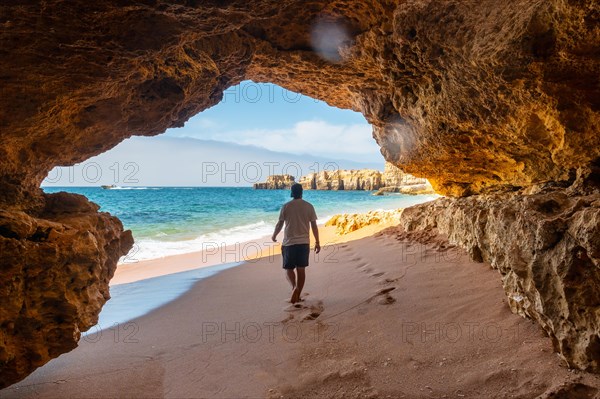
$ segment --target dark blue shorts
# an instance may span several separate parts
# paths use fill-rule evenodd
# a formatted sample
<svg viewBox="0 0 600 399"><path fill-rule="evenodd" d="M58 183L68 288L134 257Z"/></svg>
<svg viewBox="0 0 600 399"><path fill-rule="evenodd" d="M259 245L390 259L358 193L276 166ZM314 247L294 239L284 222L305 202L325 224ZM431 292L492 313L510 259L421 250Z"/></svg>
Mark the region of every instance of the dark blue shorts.
<svg viewBox="0 0 600 399"><path fill-rule="evenodd" d="M310 248L309 244L294 244L296 245L283 246L281 247L283 260L283 269L294 269L297 267L307 267L309 264L309 260Z"/></svg>

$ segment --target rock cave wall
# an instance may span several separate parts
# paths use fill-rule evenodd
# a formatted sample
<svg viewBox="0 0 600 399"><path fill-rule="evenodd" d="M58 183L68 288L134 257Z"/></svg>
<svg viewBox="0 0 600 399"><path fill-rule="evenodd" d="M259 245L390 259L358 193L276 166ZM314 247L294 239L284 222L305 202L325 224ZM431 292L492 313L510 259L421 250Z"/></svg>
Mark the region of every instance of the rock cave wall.
<svg viewBox="0 0 600 399"><path fill-rule="evenodd" d="M108 295L108 283L119 257L128 251L132 238L116 220L75 195L43 195L39 184L53 167L71 165L108 150L131 135L157 135L220 101L225 89L246 79L275 84L364 114L386 159L415 176L428 178L438 192L455 197L482 194L524 197L526 187L554 182L569 186L579 171L600 158L600 7L595 0L470 0L326 1L320 0L194 1L126 0L101 2L48 0L11 2L0 5L0 137L0 236L1 270L0 303L3 313L0 328L0 387L15 382L43 363L76 346L80 332L91 327ZM574 229L575 238L584 242L598 240L597 229ZM508 250L481 241L482 256L499 257ZM478 230L466 223L452 231L473 241ZM477 202L492 213L498 202ZM584 360L571 362L583 368L598 367ZM50 299L41 294L50 287L57 292ZM515 210L527 213L525 199ZM558 347L566 358L579 356ZM581 296L572 295L566 301L578 301Z"/></svg>
<svg viewBox="0 0 600 399"><path fill-rule="evenodd" d="M447 198L405 209L400 219L400 225L408 232L430 230L446 235L451 242L465 248L474 260L488 262L500 272L508 303L513 312L535 320L552 340L553 347L567 367L600 372L600 163L588 168L582 168L573 182L566 185L548 184L531 186L519 192L486 194L455 199Z"/></svg>

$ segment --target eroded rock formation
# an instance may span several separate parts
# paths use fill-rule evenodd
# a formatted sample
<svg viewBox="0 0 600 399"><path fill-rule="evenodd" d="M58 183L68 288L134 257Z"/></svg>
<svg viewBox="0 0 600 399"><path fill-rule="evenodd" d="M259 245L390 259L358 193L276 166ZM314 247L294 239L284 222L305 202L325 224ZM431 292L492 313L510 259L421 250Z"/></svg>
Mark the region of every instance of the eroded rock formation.
<svg viewBox="0 0 600 399"><path fill-rule="evenodd" d="M450 242L464 246L474 260L488 262L500 272L509 305L514 312L536 320L551 338L555 349L568 366L600 372L600 164L592 169L580 170L578 178L567 188L552 184L531 187L520 192L483 195L457 199L444 198L428 203L405 209L401 217L401 225L408 231L435 229L448 236Z"/></svg>
<svg viewBox="0 0 600 399"><path fill-rule="evenodd" d="M303 188L309 190L376 190L382 186L382 177L380 171L369 169L362 169L360 170L347 170L321 171L317 173L311 173L299 179L299 183L302 184Z"/></svg>
<svg viewBox="0 0 600 399"><path fill-rule="evenodd" d="M435 191L427 179L423 178L419 178L404 172L399 168L388 162L386 162L382 177L383 185L374 195L384 195L384 193L397 193L413 195L422 194L435 194Z"/></svg>
<svg viewBox="0 0 600 399"><path fill-rule="evenodd" d="M435 192L427 180L423 178L418 178L403 172L395 166L386 163L384 172L372 169L346 170L322 171L308 174L299 178L298 183L302 185L305 190L380 190L375 194L380 195L386 192L391 192L409 194L430 194ZM290 175L270 175L265 182L253 184L254 189L289 189L296 179Z"/></svg>
<svg viewBox="0 0 600 399"><path fill-rule="evenodd" d="M101 1L43 1L0 4L0 135L0 210L11 229L2 230L2 258L29 263L20 271L23 284L18 293L12 292L12 262L4 263L2 272L11 271L1 284L2 303L11 303L6 295L22 295L33 313L42 303L28 299L40 296L43 286L36 279L38 269L56 270L58 281L70 274L69 265L85 264L107 277L126 245L117 250L102 245L106 232L88 224L94 218L108 226L110 219L91 210L70 214L67 226L73 226L73 236L90 237L83 257L65 248L71 244L59 241L51 252L31 240L29 225L46 226L61 205L43 195L38 185L53 166L75 164L107 150L131 135L154 135L184 123L191 116L221 101L223 90L245 79L272 82L339 107L361 111L373 126L373 133L386 159L411 174L428 178L440 193L456 196L510 190L550 182L570 181L577 168L589 166L600 157L600 4L594 0L518 0L507 2L494 0L328 1L271 0L259 1ZM53 347L53 356L74 345L76 333L66 345L64 333L47 335L46 345L28 344L27 330L10 330L21 315L14 305L2 325L2 335L17 334L16 340L2 341L0 354L10 353L11 363L2 363L3 384L15 381L48 358L45 351ZM561 314L545 308L536 310L542 323L552 323L558 342L576 342L572 347L556 345L566 359L581 367L595 367L587 350L597 344L597 337L583 344L582 333L545 314ZM562 273L536 276L537 291L546 295L562 295L554 286L563 284L565 306L582 309L589 282ZM79 313L76 290L69 288L54 301L46 301L40 329L66 316L81 330L94 320ZM480 238L473 212L465 212L463 242L477 241L482 255L499 260L506 251ZM595 242L595 230L569 218L566 228L579 244ZM514 206L516 220L526 220L532 201L511 199L513 194L496 194ZM498 203L476 198L446 204L479 204L491 216ZM82 286L105 293L108 279L89 276ZM524 224L521 244L535 249L538 231L526 234ZM593 325L591 312L568 316L581 325ZM543 266L531 266L531 273L550 268L556 261L539 254ZM88 315L98 314L102 300L86 303ZM496 218L499 228L510 229L512 219ZM112 242L128 241L115 227ZM21 367L25 354L36 360L27 367ZM543 244L538 251L551 253ZM579 273L589 269L573 266ZM560 209L571 202L558 202Z"/></svg>
<svg viewBox="0 0 600 399"><path fill-rule="evenodd" d="M118 259L132 248L133 240L130 231L124 232L120 220L106 213L98 213L99 207L80 195L63 193L42 196L46 207L34 216L18 211L0 210L0 388L18 380L52 359L75 348L82 333L97 323L99 310L109 298L108 282L113 277Z"/></svg>
<svg viewBox="0 0 600 399"><path fill-rule="evenodd" d="M428 184L427 179L414 176L404 172L399 168L389 162L385 162L384 171L382 177L383 187L397 187L413 185L419 185Z"/></svg>
<svg viewBox="0 0 600 399"><path fill-rule="evenodd" d="M268 81L341 107L361 111L374 127L374 135L387 159L408 173L428 178L440 193L459 195L553 180L567 180L569 171L600 157L600 115L598 3L594 0L436 1L311 1L285 0L253 2L239 0L174 3L159 1L96 2L51 0L41 3L7 4L1 5L1 69L3 86L1 113L3 139L0 145L0 184L5 201L14 203L16 198L35 200L38 185L52 166L73 164L100 153L132 135L155 135L170 127L182 125L189 117L221 101L223 90L243 80Z"/></svg>
<svg viewBox="0 0 600 399"><path fill-rule="evenodd" d="M266 181L261 183L254 183L253 186L254 189L289 189L295 182L295 178L290 175L287 174L283 175L272 175L268 176Z"/></svg>
<svg viewBox="0 0 600 399"><path fill-rule="evenodd" d="M333 215L325 224L325 226L335 226L337 235L344 235L360 229L364 227L372 225L391 224L396 224L400 222L400 217L402 213L403 209L399 209L395 210L378 210L362 213L346 214L348 213Z"/></svg>

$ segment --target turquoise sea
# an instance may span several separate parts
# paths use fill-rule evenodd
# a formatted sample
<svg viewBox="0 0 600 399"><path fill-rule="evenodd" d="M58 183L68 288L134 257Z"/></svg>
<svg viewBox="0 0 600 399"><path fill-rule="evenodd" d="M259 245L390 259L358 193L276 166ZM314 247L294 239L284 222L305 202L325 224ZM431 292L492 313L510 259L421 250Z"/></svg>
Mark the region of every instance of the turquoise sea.
<svg viewBox="0 0 600 399"><path fill-rule="evenodd" d="M44 187L44 191L49 193L63 191L83 194L101 207L101 211L106 211L120 218L126 229L132 229L136 244L129 257L138 260L154 259L166 256L200 251L206 242L228 245L260 238L271 235L281 206L290 199L288 190L256 190L244 187L118 187L114 189L103 189L99 187ZM304 198L315 206L320 223L324 223L333 214L348 212L363 212L376 209L393 209L410 206L437 198L432 195L413 196L397 194L374 197L370 191L305 191Z"/></svg>

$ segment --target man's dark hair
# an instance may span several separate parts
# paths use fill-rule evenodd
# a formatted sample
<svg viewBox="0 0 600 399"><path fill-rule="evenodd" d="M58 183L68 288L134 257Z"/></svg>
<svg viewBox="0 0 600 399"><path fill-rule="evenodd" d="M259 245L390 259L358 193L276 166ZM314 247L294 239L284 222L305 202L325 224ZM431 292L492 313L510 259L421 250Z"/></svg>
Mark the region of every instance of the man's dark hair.
<svg viewBox="0 0 600 399"><path fill-rule="evenodd" d="M291 197L295 198L293 199L298 199L302 198L303 188L301 184L297 183L296 183L291 186Z"/></svg>

